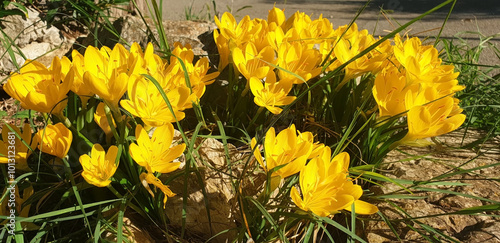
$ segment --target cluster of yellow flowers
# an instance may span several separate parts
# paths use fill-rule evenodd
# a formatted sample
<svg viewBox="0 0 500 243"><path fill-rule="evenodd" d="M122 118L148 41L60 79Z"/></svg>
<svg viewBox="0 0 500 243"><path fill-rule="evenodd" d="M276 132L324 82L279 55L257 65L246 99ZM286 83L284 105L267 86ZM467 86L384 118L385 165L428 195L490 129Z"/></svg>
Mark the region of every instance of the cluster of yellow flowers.
<svg viewBox="0 0 500 243"><path fill-rule="evenodd" d="M165 173L178 169L179 163L169 163L183 153L186 145L181 145L171 148L174 129L171 123L184 118L184 110L192 107L192 103L198 103L205 91L205 86L211 83L218 76L218 72L207 74L209 67L208 58L202 58L193 64L194 54L190 46L175 43L169 63L154 53L153 45L149 44L144 52L138 44L134 42L129 51L119 44L112 49L105 47L98 49L89 45L83 55L76 51L72 52L72 62L66 57L61 58L55 57L49 68L36 61L28 60L18 73L14 73L4 86L5 91L20 102L23 108L52 114L66 121L62 111L66 108L69 90L80 97L83 110L87 107L88 100L96 94L103 102L98 104L94 117L95 122L106 132L108 144L114 134L109 123L111 120L114 128L119 123L124 121L119 105L136 117L140 117L148 128L157 127L151 142L145 130L141 125L137 125L136 131L137 143L130 146L130 155L139 165L144 166L147 172L140 176L143 181L158 187L168 196L175 195L151 173L157 172ZM94 144L90 154L81 156L80 161L84 170L82 176L90 183L100 187L109 185L110 179L118 168L119 155L117 146L109 146L107 153L100 144ZM21 137L32 149L38 147L41 152L50 154L62 159L68 154L74 134L62 123L58 123L39 130L31 144L31 129L26 124ZM22 169L27 169L26 160L32 151L22 142L16 140L17 162ZM167 97L170 107L166 103L157 87L148 78L155 79L160 85ZM4 141L0 146L0 153L8 148ZM113 113L110 120L106 115L105 107ZM3 136L7 136L8 129L4 129ZM121 99L126 92L128 99ZM21 134L14 126L14 131Z"/></svg>
<svg viewBox="0 0 500 243"><path fill-rule="evenodd" d="M291 196L294 203L300 208L306 211L310 211L317 215L322 217L336 213L341 210L346 210L351 211L353 203L355 208L355 212L359 214L372 214L378 211L378 207L363 201L359 200L363 192L362 188L358 185L354 185L351 178L348 177L348 170L350 161L349 154L345 152L338 154L331 160L332 154L330 148L320 143L313 143L313 134L309 132L302 133L296 130L295 126L293 124L288 128L283 130L276 136L275 131L272 127L266 134L264 145L265 162L262 156L260 150L256 148L257 140L253 138L251 144L255 157L262 167L268 172L273 171L271 181L277 184L282 179L300 172L300 177L299 182L302 195L302 199L295 186L291 191Z"/></svg>
<svg viewBox="0 0 500 243"><path fill-rule="evenodd" d="M459 100L452 97L456 92L465 88L458 84L457 78L460 73L454 72L454 65L443 65L436 48L429 45L422 45L421 41L416 37L404 40L404 42L399 35L394 38L395 44L391 63L385 66L381 72L376 78L373 90L373 95L378 105L380 116L385 117L403 115L407 117L408 125L408 134L400 141L409 144L425 144L424 138L438 136L456 130L465 120L465 115L461 114L462 110L458 105Z"/></svg>
<svg viewBox="0 0 500 243"><path fill-rule="evenodd" d="M219 30L214 32L214 37L220 55L219 70L223 69L230 63L247 79L247 85L255 97L254 102L258 105L266 108L274 114L278 114L283 110L278 107L290 104L296 97L288 95L294 84L302 84L319 75L322 69L321 64L328 63L326 71L331 71L343 64L377 41L367 30L358 31L357 25L344 26L334 29L329 20L321 16L313 21L307 14L297 12L287 19L283 11L274 7L269 13L267 20L257 18L252 20L246 15L238 24L230 13L224 13L220 19L214 18ZM387 56L391 49L390 41L386 41L363 56L350 63L344 68L345 72L344 82L368 72L377 73L387 61Z"/></svg>
<svg viewBox="0 0 500 243"><path fill-rule="evenodd" d="M376 75L373 92L381 117L400 115L407 112L409 133L401 142L409 144L423 144L421 139L441 135L457 129L464 121L465 117L458 105L459 100L453 97L454 93L465 88L457 84L457 75L452 65L443 65L435 47L422 45L420 39L412 38L403 41L399 35L392 41L386 40L365 54L356 58L360 53L379 41L366 30L359 30L355 23L334 29L331 23L321 16L314 20L304 13L298 12L286 19L283 11L274 7L269 13L267 20L245 16L238 24L230 13L225 13L220 20L216 17L215 21L220 30L213 33L220 55L219 70L230 64L244 76L258 106L267 108L271 113L278 114L283 110L279 107L292 103L296 97L288 95L294 84L301 84L319 75L323 64L325 71L332 71L344 64L343 78L337 89L343 86L348 81L366 74Z"/></svg>
<svg viewBox="0 0 500 243"><path fill-rule="evenodd" d="M134 42L129 52L119 43L112 49L105 47L98 49L89 45L83 55L76 51L72 53L72 63L66 56L61 59L55 56L49 68L36 61L28 60L18 73L13 74L4 87L7 93L21 102L21 107L46 113L50 113L60 116L67 103L67 95L70 90L80 96L84 108L90 97L97 95L106 103L113 112L119 113L118 104L122 105L124 109L134 115L143 119L144 123L150 126L158 126L184 119L184 110L192 107L192 102L196 103L205 91L205 86L214 80L218 73L207 74L209 67L208 58L203 58L193 64L194 54L189 45L184 46L175 42L170 64L154 53L153 45L149 44L143 52L138 44ZM158 81L165 92L175 114L172 114L155 85L142 74L148 75ZM185 64L189 83L186 79L181 61ZM121 100L126 91L129 99Z"/></svg>
<svg viewBox="0 0 500 243"><path fill-rule="evenodd" d="M15 138L16 159L20 170L28 170L27 159L34 148L61 159L66 157L73 140L73 131L64 114L70 91L80 97L82 111L87 109L89 99L96 95L100 101L95 110L94 120L106 134L106 146L97 143L92 146L90 153L78 157L83 169L82 177L89 183L99 187L107 187L118 168L123 148L129 148L124 153L135 161L144 171L138 177L148 192L154 196L150 183L165 194L164 201L175 194L156 177L155 173L169 173L179 168L180 162L172 162L184 152L186 144L172 146L174 131L172 123L184 119L184 111L198 104L208 84L213 83L219 72L208 73L210 68L208 58L201 58L194 64L194 54L190 46L176 43L169 61L155 54L152 43L143 51L137 43L133 43L129 51L119 43L112 49L105 47L98 49L89 45L83 55L73 50L72 59L55 57L48 68L36 61L28 60L18 73L14 73L4 86L5 91L20 102L23 108L52 114L64 122L46 126L32 137L30 125L25 125L22 132L16 127L4 127L0 147L0 154L7 154L7 136L11 130L20 136ZM246 79L246 88L242 94L252 93L256 104L275 114L282 113L282 107L290 104L297 98L289 94L294 86L304 84L325 72L332 72L343 66L337 90L349 81L361 77L370 77L374 84L371 91L377 104L380 117L405 116L408 124L408 133L399 143L422 144L422 139L447 133L459 127L465 120L454 94L465 87L458 85L457 74L452 65L443 65L435 47L423 45L418 38L402 38L398 35L392 40L384 41L364 54L360 54L379 41L366 30L359 30L356 24L334 28L330 21L321 16L313 20L306 14L297 12L287 19L281 9L273 8L269 13L267 20L245 17L238 23L229 12L214 20L219 28L213 34L219 53L219 71L229 66ZM256 159L266 172L271 173L271 183L276 183L287 177L300 173L299 181L300 191L295 187L291 189L290 196L299 209L310 211L319 216L327 216L342 210L354 210L359 214L371 214L379 211L375 205L359 200L363 193L360 186L354 184L348 173L350 158L345 152L332 156L331 148L315 141L312 132L300 132L292 125L277 134L273 127L265 134L264 157L257 145L257 139L253 138L251 144ZM135 143L124 146L128 121L121 108L141 120L145 125L135 124ZM117 142L116 146L110 144L114 135ZM151 127L156 127L151 137L148 133ZM0 156L0 163L7 163L6 158ZM118 135L117 127L124 128Z"/></svg>

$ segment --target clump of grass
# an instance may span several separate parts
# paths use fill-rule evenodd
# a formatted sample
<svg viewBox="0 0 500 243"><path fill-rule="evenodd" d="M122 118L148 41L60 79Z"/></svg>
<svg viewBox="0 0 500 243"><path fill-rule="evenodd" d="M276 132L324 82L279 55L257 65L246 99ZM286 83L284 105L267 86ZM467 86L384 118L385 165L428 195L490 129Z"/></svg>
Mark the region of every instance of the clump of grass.
<svg viewBox="0 0 500 243"><path fill-rule="evenodd" d="M456 69L461 74L458 78L459 83L467 87L457 94L467 115L467 119L464 125L466 133L469 128L476 128L488 132L488 135L481 141L485 141L491 137L496 136L500 134L500 121L497 116L500 112L500 80L500 51L496 45L494 39L499 37L500 33L494 35L486 36L479 32L468 32L458 33L453 39L440 39L443 50L442 55L443 61L454 65ZM496 64L487 63L483 63L484 52L491 52L490 57L496 59ZM478 39L478 41L466 40L471 36Z"/></svg>

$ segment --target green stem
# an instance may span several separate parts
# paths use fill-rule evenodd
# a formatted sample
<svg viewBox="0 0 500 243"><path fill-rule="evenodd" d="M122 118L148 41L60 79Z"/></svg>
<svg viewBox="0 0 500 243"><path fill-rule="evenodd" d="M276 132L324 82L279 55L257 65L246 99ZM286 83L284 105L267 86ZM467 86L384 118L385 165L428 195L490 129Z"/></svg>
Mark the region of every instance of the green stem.
<svg viewBox="0 0 500 243"><path fill-rule="evenodd" d="M259 108L256 114L253 118L249 124L246 128L247 131L251 128L258 118L264 109L266 107L259 107Z"/></svg>

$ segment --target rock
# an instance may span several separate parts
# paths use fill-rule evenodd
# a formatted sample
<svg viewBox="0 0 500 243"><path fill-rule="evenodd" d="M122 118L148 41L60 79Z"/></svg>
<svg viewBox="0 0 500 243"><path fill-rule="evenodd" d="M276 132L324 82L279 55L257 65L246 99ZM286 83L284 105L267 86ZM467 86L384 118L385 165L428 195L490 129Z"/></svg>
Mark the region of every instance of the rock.
<svg viewBox="0 0 500 243"><path fill-rule="evenodd" d="M35 42L30 44L29 44L23 48L22 49L23 52L27 59L29 59L33 60L41 56L50 51L50 44L48 43L39 43ZM24 59L21 63L25 61Z"/></svg>
<svg viewBox="0 0 500 243"><path fill-rule="evenodd" d="M136 42L145 47L153 38L159 41L159 35L157 30L154 26L154 22L150 19L146 19L147 26L141 18L129 15L115 21L113 25L120 36L120 40L113 34L105 30L99 33L98 37L103 44L111 47L115 45L116 43L129 44ZM211 36L212 31L217 28L215 24L211 22L189 21L175 21L165 20L163 24L168 43L172 47L174 42L179 42L183 44L190 44L192 47L195 55L208 55L204 48L206 40L199 39L207 36ZM84 41L84 45L93 41L90 36ZM148 32L148 26L151 31L152 32Z"/></svg>
<svg viewBox="0 0 500 243"><path fill-rule="evenodd" d="M226 158L223 144L215 139L209 138L204 140L198 139L196 145L200 157L196 159L198 170L200 172L207 197L205 198L200 185L199 180L194 172L189 175L187 189L186 228L188 234L197 236L201 239L206 240L212 236L224 230L236 228L240 217L236 210L237 205L236 194L232 187L230 175L230 169L232 174L237 176L242 170L242 164L248 159L247 155L240 153L233 145L228 145L231 167L229 167ZM169 198L166 204L166 213L172 225L179 230L182 226L182 215L184 183L184 176L180 176L174 180L169 185L171 190L177 194L174 198ZM212 242L224 242L228 239L234 239L236 232L230 231L215 238ZM260 178L262 183L258 182L254 184L246 182L243 190L247 193L252 193L251 187L257 191L257 185L262 185L265 178ZM209 222L205 203L208 203L208 207L210 212L211 224ZM253 178L259 179L259 176ZM161 177L162 181L165 179Z"/></svg>
<svg viewBox="0 0 500 243"><path fill-rule="evenodd" d="M123 221L123 232L128 242L135 243L151 243L155 242L151 237L148 232L138 226L137 222L132 221L130 218L124 216ZM114 233L108 232L105 235L105 239L112 242L117 242L117 240Z"/></svg>
<svg viewBox="0 0 500 243"><path fill-rule="evenodd" d="M482 145L479 152L485 153L478 157L476 152L465 149L447 148L442 145L435 148L427 147L422 148L404 147L401 152L393 151L389 154L381 168L382 174L391 178L409 180L413 183L405 185L413 192L412 196L420 196L424 198L415 200L403 199L390 199L376 204L381 212L393 225L394 229L402 240L407 241L421 242L426 241L420 234L409 227L410 226L419 230L423 233L427 233L420 224L425 224L460 242L500 242L499 234L500 222L498 216L500 212L490 212L493 217L486 215L479 216L473 215L457 215L451 214L463 209L491 203L477 198L484 198L495 201L500 201L500 182L486 178L498 178L500 174L497 166L471 171L467 173L459 173L442 179L431 185L420 184L420 188L428 188L432 190L443 190L443 192L422 190L415 189L415 185L444 174L460 171L456 168L465 169L471 169L487 165L493 165L500 161L499 144L498 139L493 139L489 143ZM384 221L369 221L365 229L364 236L370 242L387 242L400 241ZM393 194L409 194L393 183L384 183L380 186L374 186L369 190L376 195ZM459 147L462 136L461 132L454 132L439 139L445 141L447 146ZM479 133L470 130L465 143L471 142L483 136ZM466 185L439 185L442 180L449 182L460 182ZM418 217L418 223L414 220L410 220L409 216ZM414 160L406 160L409 156L413 156ZM455 194L464 194L469 196L461 196ZM398 205L398 210L392 204ZM435 236L427 234L430 238Z"/></svg>
<svg viewBox="0 0 500 243"><path fill-rule="evenodd" d="M28 6L28 19L18 15L12 16L7 16L1 19L3 26L3 30L12 41L14 45L10 45L15 54L15 58L18 65L22 65L25 60L19 52L23 53L27 59L35 59L45 65L49 66L54 56L61 56L68 52L71 47L74 40L67 40L57 28L53 26L47 26L47 23L40 18L38 12ZM16 65L7 53L0 62L0 71L7 73L17 71ZM0 46L0 53L6 53L6 49Z"/></svg>

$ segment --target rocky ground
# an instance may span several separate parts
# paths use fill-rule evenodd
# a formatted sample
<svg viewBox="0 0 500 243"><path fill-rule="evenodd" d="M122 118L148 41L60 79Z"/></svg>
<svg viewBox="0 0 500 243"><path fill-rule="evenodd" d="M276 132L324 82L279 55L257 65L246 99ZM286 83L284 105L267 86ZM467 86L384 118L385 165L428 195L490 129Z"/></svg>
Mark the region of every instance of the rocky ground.
<svg viewBox="0 0 500 243"><path fill-rule="evenodd" d="M392 199L376 202L384 215L393 222L394 230L402 240L408 242L425 240L425 238L411 228L421 228L423 224L436 228L451 239L467 242L500 242L500 224L498 212L488 212L475 216L457 215L453 213L463 209L493 203L500 201L499 165L500 161L500 139L496 138L482 145L469 149L461 149L463 130L439 138L443 145L421 148L404 148L400 151L391 152L380 172L389 177L408 180L404 186L409 187L416 199L410 200ZM61 56L69 52L76 40L85 44L84 36L59 30L53 27L47 28L33 9L27 21L16 17L8 20L14 23L3 28L10 37L21 36L21 38L13 38L24 53L28 53L27 58L33 58L50 52L38 60L48 66L53 56ZM165 22L170 42L177 41L191 44L198 54L205 54L204 40L215 27L212 23L199 22L173 21L169 20ZM300 10L312 14L324 13L336 23L344 24L353 17L352 10L358 8L361 1L349 1L340 5L337 1L324 2L290 1L287 5L278 5L286 8L287 14ZM491 27L496 26L498 8L490 8L491 12L471 13L465 11L458 17L454 16L450 23L465 30L476 28L476 24ZM374 220L367 223L364 235L370 242L384 242L399 241L386 222ZM142 31L146 26L138 19L128 15L118 23L123 37L128 41L138 41L144 44L147 40ZM13 122L10 118L20 107L0 89L0 109L8 114L2 120ZM394 184L383 184L370 189L375 195L390 194L411 195ZM1 74L7 74L14 70L12 61L5 54L0 61ZM417 14L413 12L406 12L404 2L401 8L397 8L395 14L406 20ZM484 136L482 132L468 132L463 144L467 144ZM420 23L426 27L415 26L414 29L439 27L443 20ZM274 3L264 1L259 4L266 10L258 10L260 14L251 15L260 18ZM373 17L361 17L360 22L366 28L373 27ZM419 217L418 222L405 220L404 212L413 217ZM437 180L435 177L447 173L451 176ZM24 58L18 55L15 60L19 63L24 63ZM193 191L193 200L197 200L200 192ZM438 183L424 184L418 182L433 180ZM448 36L457 30L445 29ZM235 0L232 4L240 4L244 1ZM387 25L378 29L393 28ZM446 195L438 190L448 190ZM401 210L395 209L394 205L398 206ZM258 8L254 5L252 11ZM484 31L494 31L488 28ZM478 200L483 197L488 200ZM428 215L443 215L430 217ZM334 10L329 8L336 5ZM376 14L372 11L367 14Z"/></svg>
<svg viewBox="0 0 500 243"><path fill-rule="evenodd" d="M419 242L427 240L412 228L423 229L419 224L425 224L437 229L453 239L462 242L500 242L500 215L499 211L481 213L476 216L453 214L460 210L494 203L498 204L500 200L500 173L498 169L500 165L500 137L495 138L474 149L459 148L484 137L485 133L477 131L468 131L466 136L463 140L464 130L459 130L438 138L443 144L438 146L421 148L407 147L390 153L381 169L384 175L389 177L409 181L404 186L408 187L413 194L403 190L397 185L390 183L386 183L381 186L375 186L370 189L376 195L396 194L410 196L421 197L413 200L403 199L391 199L377 204L381 212L390 220L397 220L392 224L402 240L408 242L412 241ZM384 221L370 221L367 226L365 235L370 242L390 242L399 240ZM396 221L407 217L405 213L413 217L422 217L415 221ZM444 174L450 176L437 178ZM432 180L432 183L421 183ZM398 206L401 210L396 209L394 205Z"/></svg>

